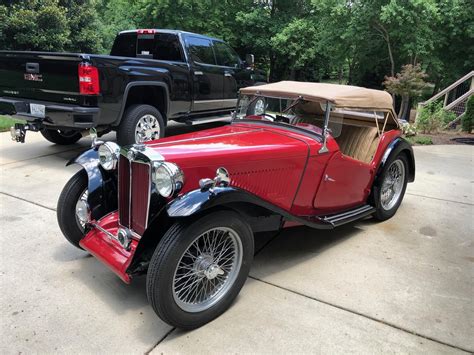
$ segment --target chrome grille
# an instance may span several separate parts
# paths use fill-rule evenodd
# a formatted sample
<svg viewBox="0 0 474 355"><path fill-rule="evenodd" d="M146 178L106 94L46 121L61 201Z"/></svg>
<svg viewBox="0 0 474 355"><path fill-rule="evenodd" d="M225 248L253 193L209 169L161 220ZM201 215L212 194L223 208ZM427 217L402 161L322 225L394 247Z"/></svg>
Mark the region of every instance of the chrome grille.
<svg viewBox="0 0 474 355"><path fill-rule="evenodd" d="M119 163L118 185L119 187L119 221L122 226L129 228L141 235L145 232L147 225L150 191L150 184L151 180L150 173L150 165L145 163L139 162L129 161L125 156L121 155Z"/></svg>

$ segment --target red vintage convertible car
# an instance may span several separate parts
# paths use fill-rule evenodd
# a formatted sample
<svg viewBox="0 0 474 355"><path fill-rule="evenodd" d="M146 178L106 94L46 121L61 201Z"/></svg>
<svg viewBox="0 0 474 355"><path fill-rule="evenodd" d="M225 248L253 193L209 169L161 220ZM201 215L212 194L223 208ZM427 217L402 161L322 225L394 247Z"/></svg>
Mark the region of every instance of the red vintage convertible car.
<svg viewBox="0 0 474 355"><path fill-rule="evenodd" d="M85 249L100 260L128 284L135 275L147 273L147 294L152 307L161 319L176 327L189 329L201 326L223 313L237 296L248 275L254 252L254 233L301 225L317 229L330 229L371 215L378 220L386 220L394 215L402 202L407 183L414 181L415 165L411 146L402 138L390 95L386 92L351 86L314 83L281 82L242 89L232 124L220 127L130 146L120 147L112 142L95 142L93 148L79 156L74 162L84 167L65 186L58 203L58 222L67 240L77 247Z"/></svg>

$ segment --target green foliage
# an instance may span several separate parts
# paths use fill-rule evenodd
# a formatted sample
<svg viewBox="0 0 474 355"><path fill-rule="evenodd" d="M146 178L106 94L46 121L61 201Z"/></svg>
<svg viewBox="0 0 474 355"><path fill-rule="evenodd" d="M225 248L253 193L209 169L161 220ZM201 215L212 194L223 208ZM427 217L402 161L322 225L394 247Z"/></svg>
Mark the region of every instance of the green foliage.
<svg viewBox="0 0 474 355"><path fill-rule="evenodd" d="M0 44L3 49L25 50L58 51L98 52L102 50L101 43L100 25L94 8L95 4L90 0L69 1L65 0L31 0L29 1L15 1L9 6L0 6Z"/></svg>
<svg viewBox="0 0 474 355"><path fill-rule="evenodd" d="M270 79L274 81L287 79L338 82L380 88L385 76L393 76L406 63L419 64L433 82L432 90L436 91L472 70L474 59L474 27L472 21L474 10L470 0L366 0L362 1L332 0L95 0L10 0L0 2L9 6L0 6L0 49L94 52L107 54L118 31L139 28L164 28L179 29L211 35L228 41L242 57L249 53L255 54L258 67L268 71Z"/></svg>
<svg viewBox="0 0 474 355"><path fill-rule="evenodd" d="M416 122L417 128L423 132L421 133L429 133L436 132L447 125L455 119L456 119L456 115L452 112L443 110L442 102L436 101L428 104L422 108L418 118Z"/></svg>
<svg viewBox="0 0 474 355"><path fill-rule="evenodd" d="M470 96L466 104L466 111L462 118L462 129L463 131L471 133L472 130L474 125L474 96Z"/></svg>
<svg viewBox="0 0 474 355"><path fill-rule="evenodd" d="M9 131L12 126L16 123L25 123L25 121L17 120L12 118L8 116L4 116L0 115L0 132Z"/></svg>
<svg viewBox="0 0 474 355"><path fill-rule="evenodd" d="M2 23L2 45L5 49L30 50L60 51L64 50L69 42L69 38L70 32L67 26L66 8L60 6L58 0L33 0L25 2L19 2L14 4L9 7L3 7L0 13L6 14Z"/></svg>
<svg viewBox="0 0 474 355"><path fill-rule="evenodd" d="M410 144L415 145L432 145L433 143L432 138L428 136L413 136L411 137L406 137L406 138Z"/></svg>
<svg viewBox="0 0 474 355"><path fill-rule="evenodd" d="M401 96L402 99L398 116L403 119L407 114L409 107L410 98L419 96L426 84L425 79L427 76L425 72L421 69L420 65L413 65L410 64L402 66L401 73L397 73L396 76L389 77L385 77L383 84L390 93Z"/></svg>
<svg viewBox="0 0 474 355"><path fill-rule="evenodd" d="M421 94L422 90L426 84L424 79L427 77L426 73L422 70L420 65L413 65L410 64L402 66L401 72L397 73L395 77L386 77L383 83L387 90L389 92L397 95L410 97L412 96Z"/></svg>
<svg viewBox="0 0 474 355"><path fill-rule="evenodd" d="M407 122L402 125L402 130L403 134L407 137L411 137L416 135L417 133L417 128L416 124L411 124Z"/></svg>

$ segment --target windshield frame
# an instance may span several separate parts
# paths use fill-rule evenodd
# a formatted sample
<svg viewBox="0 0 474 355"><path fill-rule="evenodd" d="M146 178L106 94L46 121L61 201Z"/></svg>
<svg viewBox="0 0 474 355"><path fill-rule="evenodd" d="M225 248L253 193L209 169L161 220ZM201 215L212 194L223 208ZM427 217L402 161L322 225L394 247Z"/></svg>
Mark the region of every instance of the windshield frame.
<svg viewBox="0 0 474 355"><path fill-rule="evenodd" d="M237 113L240 106L241 99L243 95L239 94L237 102L235 111L233 111L232 116L231 124L243 122L257 125L262 124L266 125L275 126L300 134L304 134L311 137L316 139L320 143L324 142L324 134L320 134L302 127L297 126L290 123L286 123L282 122L266 120L257 120L243 117L239 118L237 117L238 113ZM298 101L303 100L307 101L301 96L296 98L294 97L274 96L270 95L263 95L258 93L254 95L244 95L252 97L252 99L249 103L249 105L260 98L265 98L287 100L291 100L291 104L287 107L291 107L294 103Z"/></svg>

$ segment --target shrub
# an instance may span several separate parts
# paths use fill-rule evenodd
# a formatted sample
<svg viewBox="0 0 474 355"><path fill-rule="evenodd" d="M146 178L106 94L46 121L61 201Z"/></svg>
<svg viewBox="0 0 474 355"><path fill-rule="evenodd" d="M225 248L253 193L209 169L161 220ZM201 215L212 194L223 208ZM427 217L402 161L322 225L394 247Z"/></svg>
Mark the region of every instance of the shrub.
<svg viewBox="0 0 474 355"><path fill-rule="evenodd" d="M456 115L450 111L445 111L442 106L442 102L431 102L422 108L419 116L416 122L417 128L423 132L421 133L430 133L435 132L447 125L451 122L456 119Z"/></svg>
<svg viewBox="0 0 474 355"><path fill-rule="evenodd" d="M411 124L407 122L402 124L402 128L403 134L407 137L415 136L417 133L417 128L415 124Z"/></svg>
<svg viewBox="0 0 474 355"><path fill-rule="evenodd" d="M470 96L466 104L466 111L462 118L462 130L466 132L471 132L474 124L474 95Z"/></svg>
<svg viewBox="0 0 474 355"><path fill-rule="evenodd" d="M422 145L432 145L433 143L432 138L427 136L418 136L414 137L407 137L408 142L413 145L415 144Z"/></svg>

